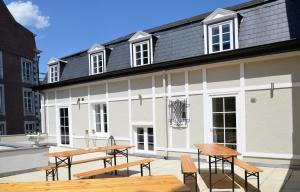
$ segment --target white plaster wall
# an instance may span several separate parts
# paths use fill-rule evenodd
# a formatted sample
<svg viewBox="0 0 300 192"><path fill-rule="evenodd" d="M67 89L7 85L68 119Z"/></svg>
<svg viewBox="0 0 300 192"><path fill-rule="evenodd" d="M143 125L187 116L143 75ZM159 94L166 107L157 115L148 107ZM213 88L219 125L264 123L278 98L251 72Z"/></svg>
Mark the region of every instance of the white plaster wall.
<svg viewBox="0 0 300 192"><path fill-rule="evenodd" d="M109 102L109 108L108 112L109 118L109 133L115 137L122 137L129 138L129 131L130 133L129 124L129 106L128 101L112 101L114 102Z"/></svg>
<svg viewBox="0 0 300 192"><path fill-rule="evenodd" d="M245 64L245 82L247 86L254 85L258 85L269 84L272 82L277 83L300 82L300 57L291 57L293 58L278 59L274 60L264 61L249 63Z"/></svg>
<svg viewBox="0 0 300 192"><path fill-rule="evenodd" d="M110 82L108 85L109 98L123 97L127 97L128 95L128 82L126 81L119 81L117 82Z"/></svg>
<svg viewBox="0 0 300 192"><path fill-rule="evenodd" d="M189 79L188 77L189 89L191 91L198 91L203 89L202 85L203 81L202 70L192 70L194 71L189 71L188 73Z"/></svg>
<svg viewBox="0 0 300 192"><path fill-rule="evenodd" d="M84 101L82 102L86 102L88 97L88 88L87 86L83 86L85 87L73 88L71 90L72 103L74 102L76 103L78 98L82 99L83 97Z"/></svg>
<svg viewBox="0 0 300 192"><path fill-rule="evenodd" d="M171 74L171 91L174 92L181 92L185 91L185 77L184 72L178 72L180 73L175 73Z"/></svg>
<svg viewBox="0 0 300 192"><path fill-rule="evenodd" d="M67 89L63 90L57 90L56 93L56 102L59 103L65 103L69 102L69 90Z"/></svg>
<svg viewBox="0 0 300 192"><path fill-rule="evenodd" d="M72 112L72 128L73 136L84 136L85 134L85 130L88 130L89 128L89 121L88 114L89 116L88 108L88 104L83 104L77 105L77 104L71 106Z"/></svg>
<svg viewBox="0 0 300 192"><path fill-rule="evenodd" d="M132 122L151 122L153 121L152 114L152 99L136 99L138 100L134 100L130 101L132 102Z"/></svg>
<svg viewBox="0 0 300 192"><path fill-rule="evenodd" d="M278 89L274 91L274 96L272 99L270 96L270 90L252 91L247 91L246 94L246 151L250 152L273 153L292 154L292 135L293 131L292 100L292 89ZM255 103L251 103L251 99L256 99Z"/></svg>
<svg viewBox="0 0 300 192"><path fill-rule="evenodd" d="M131 81L131 92L132 96L145 95L153 94L152 93L152 78L151 76L149 77L133 79Z"/></svg>
<svg viewBox="0 0 300 192"><path fill-rule="evenodd" d="M90 99L93 100L98 100L105 99L106 97L106 86L103 82L102 84L92 85L90 87Z"/></svg>
<svg viewBox="0 0 300 192"><path fill-rule="evenodd" d="M55 135L56 133L56 107L50 106L52 107L48 106L50 107L47 107L47 119L46 119L49 132L49 135Z"/></svg>
<svg viewBox="0 0 300 192"><path fill-rule="evenodd" d="M190 130L190 144L189 148L193 148L193 144L204 143L204 125L203 118L204 120L203 107L203 96L201 95L194 95L189 97L189 101L190 105L189 109L190 113L190 120L189 124Z"/></svg>
<svg viewBox="0 0 300 192"><path fill-rule="evenodd" d="M240 66L238 65L231 65L227 66L218 67L208 68L207 71L207 88L210 89L216 89L232 87L239 87L240 85L239 78L240 80Z"/></svg>

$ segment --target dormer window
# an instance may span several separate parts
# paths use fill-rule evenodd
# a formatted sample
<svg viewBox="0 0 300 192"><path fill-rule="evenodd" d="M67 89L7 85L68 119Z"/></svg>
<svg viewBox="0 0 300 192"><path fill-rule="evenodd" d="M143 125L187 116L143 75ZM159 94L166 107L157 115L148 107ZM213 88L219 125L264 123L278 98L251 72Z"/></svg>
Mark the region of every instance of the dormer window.
<svg viewBox="0 0 300 192"><path fill-rule="evenodd" d="M59 59L55 58L51 58L48 63L48 82L50 83L54 83L60 81L60 78L61 70L67 62L68 61L66 61Z"/></svg>
<svg viewBox="0 0 300 192"><path fill-rule="evenodd" d="M230 21L219 24L214 25L210 25L208 28L209 34L209 41L208 39L209 45L209 53L213 53L223 51L229 50L233 49L234 45L233 44L233 35L232 24L232 20L230 20Z"/></svg>
<svg viewBox="0 0 300 192"><path fill-rule="evenodd" d="M59 81L59 74L58 76L59 72L58 74L59 69L57 68L59 68L58 64L54 64L54 65L49 66L49 77L50 83L53 83Z"/></svg>
<svg viewBox="0 0 300 192"><path fill-rule="evenodd" d="M92 75L103 73L106 71L106 52L105 47L97 44L95 44L90 48L88 52L89 54L89 74Z"/></svg>
<svg viewBox="0 0 300 192"><path fill-rule="evenodd" d="M205 19L203 20L204 34L204 40L205 54L214 53L236 49L239 47L238 40L238 17L237 12L232 11L223 9L217 9L212 13Z"/></svg>
<svg viewBox="0 0 300 192"><path fill-rule="evenodd" d="M130 44L131 62L131 66L134 67L136 67L151 64L153 61L153 44L152 35L149 34L141 31L140 31L136 33L129 39Z"/></svg>

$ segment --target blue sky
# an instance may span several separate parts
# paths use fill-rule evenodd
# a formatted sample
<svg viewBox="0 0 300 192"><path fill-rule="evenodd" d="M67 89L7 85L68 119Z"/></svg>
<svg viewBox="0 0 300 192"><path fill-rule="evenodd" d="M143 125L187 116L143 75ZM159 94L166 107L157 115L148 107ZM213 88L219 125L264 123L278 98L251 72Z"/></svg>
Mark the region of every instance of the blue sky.
<svg viewBox="0 0 300 192"><path fill-rule="evenodd" d="M15 5L12 10L20 22L37 35L36 40L37 46L42 52L40 62L40 72L46 72L47 68L47 63L50 57L61 57L76 52L87 49L95 43L103 43L121 36L140 30L146 29L193 16L219 8L234 5L247 0L155 0L62 0L32 0L30 5L34 5L32 11L29 6L25 6L19 7L20 3L28 3L28 1L23 1L3 0L8 5ZM28 12L33 14L28 16Z"/></svg>

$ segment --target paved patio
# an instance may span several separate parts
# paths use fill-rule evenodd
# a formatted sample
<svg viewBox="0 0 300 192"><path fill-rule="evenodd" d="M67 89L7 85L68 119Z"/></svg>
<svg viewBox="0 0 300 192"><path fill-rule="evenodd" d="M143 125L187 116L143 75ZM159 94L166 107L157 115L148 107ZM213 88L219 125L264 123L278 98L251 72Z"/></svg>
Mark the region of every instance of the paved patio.
<svg viewBox="0 0 300 192"><path fill-rule="evenodd" d="M265 171L260 175L261 191L295 191L293 192L300 191L300 170L291 170L283 168L278 168L260 167ZM180 160L172 160L156 159L151 165L151 169L152 175L166 175L171 174L176 176L182 181L182 176L180 168ZM45 181L45 173L40 171L38 171L0 178L0 182L14 182L23 181L27 182L32 181ZM213 182L213 191L231 191L231 181L229 173L229 167L227 164L227 171L228 175L223 175L220 168L217 174L212 174ZM208 163L201 163L201 172L200 177L198 174L198 187L200 191L208 191ZM103 162L93 162L72 166L72 174L103 167ZM238 167L235 167L236 186L235 187L236 191L244 191L244 171ZM59 168L59 180L67 180L67 168ZM249 178L249 191L256 191L256 178ZM140 176L139 165L130 169L130 176ZM188 180L187 182L194 192L193 180ZM100 175L99 178L110 177L117 177L110 174ZM130 156L129 161L137 160L143 158L139 157ZM79 157L81 158L93 157L97 154L89 154ZM122 171L119 171L119 176L126 176L127 172L126 170ZM117 163L125 162L125 158L121 157L117 159ZM147 175L147 169L143 174Z"/></svg>

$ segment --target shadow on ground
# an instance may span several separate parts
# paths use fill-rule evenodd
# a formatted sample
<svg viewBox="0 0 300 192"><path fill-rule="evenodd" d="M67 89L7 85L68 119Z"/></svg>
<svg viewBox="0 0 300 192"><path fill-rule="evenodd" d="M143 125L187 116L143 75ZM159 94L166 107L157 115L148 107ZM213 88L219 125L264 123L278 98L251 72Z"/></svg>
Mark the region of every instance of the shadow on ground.
<svg viewBox="0 0 300 192"><path fill-rule="evenodd" d="M217 169L217 173L214 172L214 170L213 168L212 175L212 183L213 189L222 189L222 191L232 191L232 183L231 174L230 170L225 170L223 175L222 170L223 169ZM235 183L234 188L237 189L241 189L241 188L245 190L245 179L236 174L234 174ZM209 188L209 173L208 169L202 169L200 173L200 176L204 182L207 188ZM256 178L253 178L249 177L248 180L248 191L257 191L257 188L250 183L249 182L250 181L253 179L256 181Z"/></svg>

